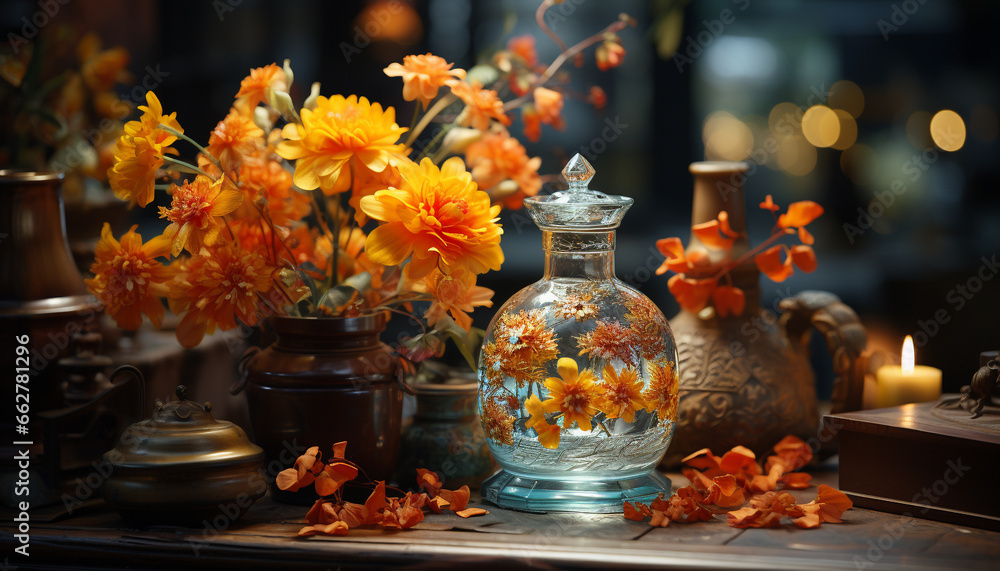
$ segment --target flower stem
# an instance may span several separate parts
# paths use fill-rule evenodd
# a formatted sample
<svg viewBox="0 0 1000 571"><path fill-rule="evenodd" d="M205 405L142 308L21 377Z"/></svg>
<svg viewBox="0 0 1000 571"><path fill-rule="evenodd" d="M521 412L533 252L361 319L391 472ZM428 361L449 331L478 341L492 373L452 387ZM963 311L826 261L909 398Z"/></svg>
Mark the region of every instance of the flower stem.
<svg viewBox="0 0 1000 571"><path fill-rule="evenodd" d="M417 125L415 129L411 130L407 138L404 143L405 147L410 147L415 140L430 123L432 119L456 100L458 97L450 93L440 99L426 112Z"/></svg>
<svg viewBox="0 0 1000 571"><path fill-rule="evenodd" d="M504 112L514 109L527 102L533 95L534 88L541 86L552 77L565 62L588 47L603 40L605 34L618 32L629 24L626 21L618 20L594 35L574 45L561 53L546 70L532 85L526 94L510 101L504 105Z"/></svg>
<svg viewBox="0 0 1000 571"><path fill-rule="evenodd" d="M548 8L555 4L555 0L544 0L539 6L535 14L535 18L538 25L547 36L559 47L561 52L566 51L567 47L565 43L547 24L544 19L544 15Z"/></svg>
<svg viewBox="0 0 1000 571"><path fill-rule="evenodd" d="M164 161L173 165L181 172L187 172L193 174L199 174L211 178L210 175L195 165L186 162L172 157L168 155L164 155Z"/></svg>
<svg viewBox="0 0 1000 571"><path fill-rule="evenodd" d="M795 231L790 229L784 229L783 231L773 233L768 239L742 255L735 261L726 265L718 272L710 279L717 280L734 268L742 264L772 244L783 236L795 233Z"/></svg>

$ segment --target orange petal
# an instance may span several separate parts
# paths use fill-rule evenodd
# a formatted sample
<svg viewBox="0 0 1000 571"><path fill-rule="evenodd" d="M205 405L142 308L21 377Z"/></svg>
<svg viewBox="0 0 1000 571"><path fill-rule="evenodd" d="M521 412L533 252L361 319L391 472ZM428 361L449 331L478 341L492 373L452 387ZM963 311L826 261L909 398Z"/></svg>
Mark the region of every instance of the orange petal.
<svg viewBox="0 0 1000 571"><path fill-rule="evenodd" d="M298 471L294 468L289 468L279 473L276 478L276 486L281 490L296 492L301 487L299 484Z"/></svg>
<svg viewBox="0 0 1000 571"><path fill-rule="evenodd" d="M459 517L467 518L475 516L484 515L490 513L486 510L481 508L469 508L455 512Z"/></svg>
<svg viewBox="0 0 1000 571"><path fill-rule="evenodd" d="M663 511L658 510L654 510L650 521L650 525L654 527L667 527L671 521L667 514Z"/></svg>
<svg viewBox="0 0 1000 571"><path fill-rule="evenodd" d="M450 505L450 502L439 496L437 496L429 501L426 505L435 513L442 514L443 509Z"/></svg>
<svg viewBox="0 0 1000 571"><path fill-rule="evenodd" d="M424 519L424 514L422 510L412 507L406 507L396 510L396 519L401 529L407 529L415 525Z"/></svg>
<svg viewBox="0 0 1000 571"><path fill-rule="evenodd" d="M812 247L807 245L797 245L792 247L790 257L795 266L804 272L809 273L813 272L817 267L818 263L815 253Z"/></svg>
<svg viewBox="0 0 1000 571"><path fill-rule="evenodd" d="M731 507L743 504L746 500L743 488L739 486L734 476L730 474L717 477L712 480L711 494L709 495L708 502L723 507Z"/></svg>
<svg viewBox="0 0 1000 571"><path fill-rule="evenodd" d="M337 514L340 521L347 523L349 527L357 527L365 524L368 519L368 511L366 507L360 504L346 502Z"/></svg>
<svg viewBox="0 0 1000 571"><path fill-rule="evenodd" d="M747 507L727 513L727 519L730 527L739 528L773 528L780 527L780 521L781 515L773 512L751 507Z"/></svg>
<svg viewBox="0 0 1000 571"><path fill-rule="evenodd" d="M841 521L842 514L853 506L853 502L842 492L822 483L818 488L817 498L813 501L821 506L819 515L823 521L836 523Z"/></svg>
<svg viewBox="0 0 1000 571"><path fill-rule="evenodd" d="M731 286L718 286L712 295L716 310L720 317L726 317L731 315L736 316L742 315L745 308L745 296L743 291L739 288Z"/></svg>
<svg viewBox="0 0 1000 571"><path fill-rule="evenodd" d="M721 232L726 236L730 238L736 238L740 235L733 230L729 222L729 216L727 211L721 211L718 215L717 219L718 219Z"/></svg>
<svg viewBox="0 0 1000 571"><path fill-rule="evenodd" d="M630 520L637 521L642 521L646 517L641 513L629 502L625 501L623 504L623 514L625 518Z"/></svg>
<svg viewBox="0 0 1000 571"><path fill-rule="evenodd" d="M385 494L385 481L379 481L372 493L366 501L365 506L368 511L368 515L365 524L379 523L383 511L387 506Z"/></svg>
<svg viewBox="0 0 1000 571"><path fill-rule="evenodd" d="M347 441L341 441L333 445L333 459L344 459L346 451Z"/></svg>
<svg viewBox="0 0 1000 571"><path fill-rule="evenodd" d="M786 213L779 216L778 225L783 228L800 227L805 226L823 214L824 210L816 201L806 201L800 201L790 204Z"/></svg>
<svg viewBox="0 0 1000 571"><path fill-rule="evenodd" d="M707 247L714 249L727 250L731 249L733 242L733 238L728 238L720 234L721 228L720 221L717 219L692 226L692 230L695 236Z"/></svg>
<svg viewBox="0 0 1000 571"><path fill-rule="evenodd" d="M774 212L780 210L780 206L779 206L773 202L772 195L768 194L764 202L760 203L760 208Z"/></svg>
<svg viewBox="0 0 1000 571"><path fill-rule="evenodd" d="M810 245L814 244L814 238L812 234L807 231L805 227L799 227L798 231L798 235L801 242L805 244Z"/></svg>
<svg viewBox="0 0 1000 571"><path fill-rule="evenodd" d="M466 508L471 494L469 487L464 485L460 488L452 492L443 489L441 492L450 503L449 510L454 511L460 511ZM444 493L446 492L450 492L451 497Z"/></svg>
<svg viewBox="0 0 1000 571"><path fill-rule="evenodd" d="M811 479L811 475L806 473L798 472L791 472L783 475L780 480L784 485L784 489L793 489L797 490L802 489L806 489L809 487Z"/></svg>
<svg viewBox="0 0 1000 571"><path fill-rule="evenodd" d="M655 271L659 276L669 270L679 273L683 273L690 270L691 266L685 256L684 248L680 238L674 237L663 239L656 241L656 247L666 258L659 268Z"/></svg>
<svg viewBox="0 0 1000 571"><path fill-rule="evenodd" d="M816 505L803 505L805 506L800 506L804 514L804 515L793 520L793 523L797 526L804 529L809 529L819 527L821 524L821 518L819 514L820 510L820 506Z"/></svg>
<svg viewBox="0 0 1000 571"><path fill-rule="evenodd" d="M298 533L299 536L308 536L320 534L332 536L344 536L348 534L349 530L349 525L342 521L337 521L332 523L324 525L322 524L305 527L301 529Z"/></svg>
<svg viewBox="0 0 1000 571"><path fill-rule="evenodd" d="M791 256L787 256L783 262L781 258L782 251L786 249L785 245L776 245L761 253L755 256L755 261L760 271L773 281L778 282L782 282L793 273L792 261Z"/></svg>
<svg viewBox="0 0 1000 571"><path fill-rule="evenodd" d="M418 484L425 489L430 497L436 496L440 491L442 484L437 474L427 469L417 468L417 478Z"/></svg>
<svg viewBox="0 0 1000 571"><path fill-rule="evenodd" d="M704 308L708 302L717 285L717 281L710 279L703 279L699 280L684 278L678 274L671 277L668 281L668 289L682 307L692 313L696 313Z"/></svg>

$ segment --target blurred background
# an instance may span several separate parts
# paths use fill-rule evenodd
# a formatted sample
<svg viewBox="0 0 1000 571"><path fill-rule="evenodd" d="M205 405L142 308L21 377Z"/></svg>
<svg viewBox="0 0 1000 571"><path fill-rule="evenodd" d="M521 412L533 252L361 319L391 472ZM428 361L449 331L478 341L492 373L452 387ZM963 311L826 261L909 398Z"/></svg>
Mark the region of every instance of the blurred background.
<svg viewBox="0 0 1000 571"><path fill-rule="evenodd" d="M658 238L689 235L692 181L687 164L704 159L747 160L752 164L746 187L751 243L760 243L770 232L772 217L755 206L771 193L778 204L807 199L822 203L827 212L811 226L820 267L812 274L797 273L781 285L762 280L763 305L805 289L830 290L856 309L870 329L870 344L897 356L904 334L915 335L918 363L943 368L945 392L957 391L976 369L978 352L998 347L1000 225L998 114L1000 110L999 45L994 35L1000 4L992 2L925 0L702 0L698 1L567 0L547 12L548 25L570 43L589 36L626 11L638 24L620 33L627 54L623 66L601 73L594 64L592 48L580 69L568 65L579 100L567 96L564 132L545 127L538 143L524 141L530 156L542 157L541 174L556 174L571 155L580 151L598 170L593 187L636 199L618 234L617 275L651 297L669 318L679 309L667 290L667 277L652 274L663 258L653 246ZM312 81L322 82L322 94L359 94L395 107L402 124L414 105L402 99L399 79L386 77L381 69L407 54L432 52L465 69L486 58L512 35L535 34L541 61L551 61L559 52L534 23L537 0L317 1L215 0L211 2L136 2L124 0L5 0L0 7L0 24L11 45L31 36L32 20L45 14L44 30L69 35L97 31L106 47L122 46L129 51L133 84L120 86L120 98L141 103L144 81L193 137L204 140L227 111L241 79L253 68L290 58L295 74L293 100L302 101ZM482 277L479 284L496 290L494 309L518 289L542 276L541 233L520 210L503 212L505 267ZM152 235L161 231L153 207L128 213ZM604 88L609 102L600 112L583 100L591 84ZM477 310L476 325L485 327L495 311ZM514 112L513 135L523 130Z"/></svg>

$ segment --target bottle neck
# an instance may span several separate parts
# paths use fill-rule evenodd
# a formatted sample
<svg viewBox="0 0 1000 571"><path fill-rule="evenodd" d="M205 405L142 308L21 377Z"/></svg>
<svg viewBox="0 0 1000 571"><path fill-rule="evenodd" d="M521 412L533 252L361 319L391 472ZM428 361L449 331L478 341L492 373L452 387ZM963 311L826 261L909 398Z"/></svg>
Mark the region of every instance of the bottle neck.
<svg viewBox="0 0 1000 571"><path fill-rule="evenodd" d="M545 268L544 279L562 278L577 278L593 280L614 278L615 272L614 265L615 231L584 232L543 230L543 246L545 253Z"/></svg>

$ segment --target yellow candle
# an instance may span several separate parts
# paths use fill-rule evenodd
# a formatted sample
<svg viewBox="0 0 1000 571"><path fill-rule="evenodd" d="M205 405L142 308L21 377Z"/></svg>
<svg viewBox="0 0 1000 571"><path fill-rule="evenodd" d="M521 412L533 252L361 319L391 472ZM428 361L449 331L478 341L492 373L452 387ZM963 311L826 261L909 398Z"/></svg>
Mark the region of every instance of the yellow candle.
<svg viewBox="0 0 1000 571"><path fill-rule="evenodd" d="M902 366L890 365L881 367L877 372L877 394L876 403L879 408L898 406L903 404L925 402L937 400L941 394L941 385L942 373L940 369L927 366L916 366L912 336L907 336L904 342L901 362Z"/></svg>

